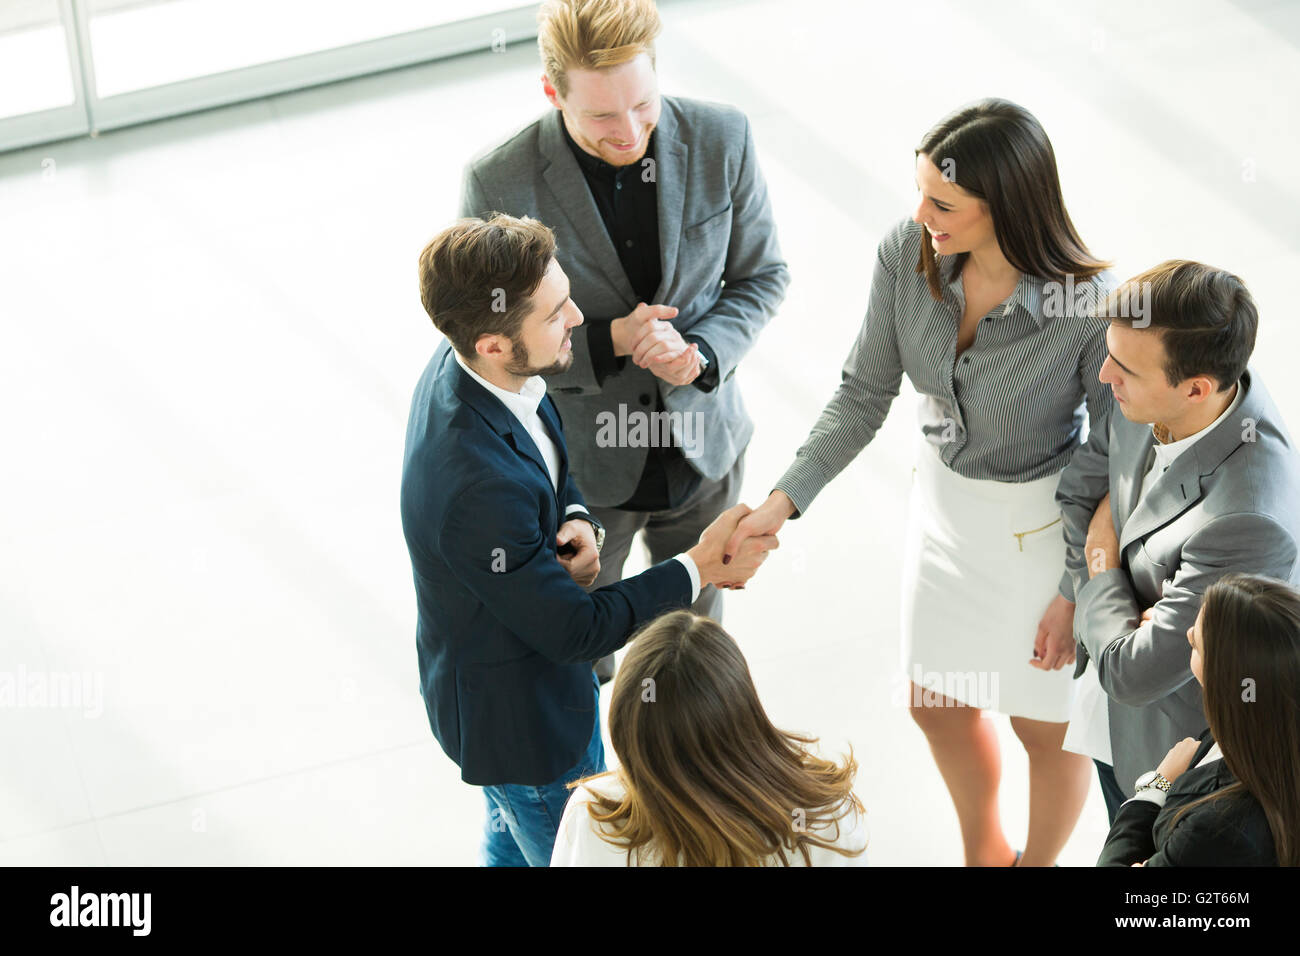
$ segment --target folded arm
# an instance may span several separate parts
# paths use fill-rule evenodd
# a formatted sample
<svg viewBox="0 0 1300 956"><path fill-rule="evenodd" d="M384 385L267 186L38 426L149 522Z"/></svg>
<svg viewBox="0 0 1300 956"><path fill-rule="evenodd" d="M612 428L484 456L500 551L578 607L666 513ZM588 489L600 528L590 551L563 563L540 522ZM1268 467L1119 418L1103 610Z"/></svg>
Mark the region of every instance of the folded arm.
<svg viewBox="0 0 1300 956"><path fill-rule="evenodd" d="M1127 867L1149 860L1155 851L1153 832L1153 824L1160 811L1158 804L1142 800L1128 800L1122 805L1117 814L1097 863L1097 867Z"/></svg>
<svg viewBox="0 0 1300 956"><path fill-rule="evenodd" d="M1066 549L1066 564L1059 586L1059 593L1072 603L1089 579L1084 551L1089 526L1100 502L1109 493L1109 469L1110 417L1113 412L1113 396L1088 391L1090 428L1088 440L1076 448L1069 463L1061 474L1055 495L1056 502L1061 512Z"/></svg>
<svg viewBox="0 0 1300 956"><path fill-rule="evenodd" d="M1080 589L1075 618L1076 637L1082 642L1097 669L1098 680L1108 695L1124 705L1142 706L1166 697L1191 679L1187 631L1194 623L1209 586L1231 571L1262 574L1288 581L1296 564L1297 545L1290 533L1270 517L1250 512L1220 516L1200 528L1182 547L1179 566L1171 579L1164 582L1161 599L1154 606L1151 620L1142 622L1142 610L1126 571L1116 567L1097 574Z"/></svg>

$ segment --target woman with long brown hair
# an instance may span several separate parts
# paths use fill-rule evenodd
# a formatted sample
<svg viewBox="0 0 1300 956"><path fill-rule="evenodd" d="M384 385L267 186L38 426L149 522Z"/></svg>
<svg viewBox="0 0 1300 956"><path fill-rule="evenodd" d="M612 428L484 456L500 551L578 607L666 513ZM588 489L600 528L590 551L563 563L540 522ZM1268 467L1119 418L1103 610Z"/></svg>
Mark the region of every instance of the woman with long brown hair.
<svg viewBox="0 0 1300 956"><path fill-rule="evenodd" d="M1140 777L1135 795L1121 806L1097 865L1102 866L1300 866L1300 593L1282 581L1258 575L1229 574L1208 588L1198 618L1188 633L1191 672L1202 685L1208 729L1200 738L1188 738L1173 746L1158 768Z"/></svg>
<svg viewBox="0 0 1300 956"><path fill-rule="evenodd" d="M621 764L617 769L576 781L557 833L551 866L677 865L682 866L865 865L866 833L863 807L851 790L857 767L851 752L841 766L807 751L817 738L778 730L767 718L738 644L714 620L679 610L656 619L635 638L615 680L609 714L610 743Z"/></svg>
<svg viewBox="0 0 1300 956"><path fill-rule="evenodd" d="M1062 750L1074 696L1073 588L1055 495L1058 477L1083 439L1084 401L1092 428L1105 426L1113 398L1097 377L1106 356L1105 321L1092 313L1114 280L1077 234L1065 206L1051 143L1035 116L1014 103L990 98L957 110L934 126L914 149L918 204L878 245L865 320L843 369L841 384L766 502L741 521L726 550L729 555L747 535L772 534L805 512L819 492L863 450L881 427L905 372L922 399L907 534L900 551L902 659L910 713L923 732L956 808L967 865L1051 865L1067 840L1086 799L1091 766L1082 753ZM1022 856L1005 838L997 808L1001 761L995 728L984 711L1006 713L1029 758L1029 829Z"/></svg>

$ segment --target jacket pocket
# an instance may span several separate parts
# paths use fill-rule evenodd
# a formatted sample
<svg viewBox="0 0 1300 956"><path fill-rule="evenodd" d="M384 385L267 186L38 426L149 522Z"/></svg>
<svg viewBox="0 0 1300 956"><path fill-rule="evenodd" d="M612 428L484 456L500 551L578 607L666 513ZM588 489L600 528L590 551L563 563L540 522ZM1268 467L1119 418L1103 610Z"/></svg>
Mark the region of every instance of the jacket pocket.
<svg viewBox="0 0 1300 956"><path fill-rule="evenodd" d="M507 661L464 664L457 668L456 677L462 738L461 769L475 779L500 772L508 766L514 784L545 785L576 762L591 734L591 721L598 713L590 664L557 664L533 653L525 657Z"/></svg>
<svg viewBox="0 0 1300 956"><path fill-rule="evenodd" d="M725 209L710 215L701 221L686 228L684 232L685 238L689 241L694 241L707 236L719 228L730 224L732 208L729 204Z"/></svg>
<svg viewBox="0 0 1300 956"><path fill-rule="evenodd" d="M1158 561L1147 548L1144 541L1139 546L1139 552L1143 559L1157 571L1163 575L1168 570L1168 563L1164 562Z"/></svg>

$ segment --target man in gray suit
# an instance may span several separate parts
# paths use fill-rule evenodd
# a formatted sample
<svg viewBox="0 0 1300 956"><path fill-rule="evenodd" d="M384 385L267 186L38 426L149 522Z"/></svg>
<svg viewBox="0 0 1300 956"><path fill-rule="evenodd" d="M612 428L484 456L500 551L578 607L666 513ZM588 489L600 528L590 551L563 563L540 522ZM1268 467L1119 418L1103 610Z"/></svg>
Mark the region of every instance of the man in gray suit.
<svg viewBox="0 0 1300 956"><path fill-rule="evenodd" d="M1056 496L1062 510L1069 574L1075 590L1076 677L1084 679L1064 747L1095 758L1112 823L1121 801L1132 796L1137 776L1156 767L1173 745L1206 729L1201 690L1190 670L1188 636L1207 588L1228 571L1259 573L1300 584L1300 459L1279 413L1256 371L1247 366L1257 333L1257 308L1238 277L1199 263L1172 260L1130 279L1104 305L1109 353L1098 378L1111 385L1114 402L1106 426L1097 428L1063 471ZM1090 709L1088 687L1099 690Z"/></svg>
<svg viewBox="0 0 1300 956"><path fill-rule="evenodd" d="M732 375L782 301L788 279L748 119L733 107L659 94L653 56L660 20L652 0L550 0L539 15L544 94L554 108L505 142L474 159L465 170L460 214L480 217L495 211L537 218L555 230L559 261L570 280L572 298L589 318L574 331L571 369L552 378L551 393L564 421L572 470L589 508L606 529L597 588L619 580L635 534L643 531L653 563L695 542L714 517L738 501L745 449L754 429ZM719 619L721 595L710 585L692 609ZM613 674L612 657L597 666L604 680Z"/></svg>

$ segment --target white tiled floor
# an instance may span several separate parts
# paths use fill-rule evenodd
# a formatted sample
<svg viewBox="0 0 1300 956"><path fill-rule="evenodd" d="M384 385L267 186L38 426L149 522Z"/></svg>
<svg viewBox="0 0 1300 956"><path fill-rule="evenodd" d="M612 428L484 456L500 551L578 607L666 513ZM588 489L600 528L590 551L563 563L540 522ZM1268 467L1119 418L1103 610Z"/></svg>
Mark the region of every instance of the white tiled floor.
<svg viewBox="0 0 1300 956"><path fill-rule="evenodd" d="M473 863L481 825L480 797L432 741L417 689L411 580L396 505L409 392L436 340L417 298L414 261L422 244L454 215L460 170L469 155L542 111L535 47L524 45L0 157L0 401L4 467L0 469L0 671L91 672L103 678L103 715L72 709L0 709L0 863ZM665 3L659 63L663 91L733 102L751 115L793 279L787 300L740 373L757 432L748 454L745 499L757 504L786 464L832 390L867 301L870 256L883 230L912 209L912 146L949 109L983 95L1004 95L1034 110L1053 138L1071 211L1085 239L1127 275L1166 257L1198 258L1239 271L1259 299L1263 325L1255 362L1294 429L1300 421L1300 384L1288 365L1300 342L1286 285L1297 262L1300 191L1288 163L1300 145L1295 96L1300 69L1300 7L1285 2L884 4L752 2ZM878 864L957 864L961 858L955 815L921 734L894 700L898 542L915 423L908 386L877 440L796 524L752 587L728 598L727 627L744 646L765 704L778 725L821 734L826 753L854 746ZM1027 811L1026 762L1004 718L1004 819L1013 844L1023 840ZM1096 787L1062 863L1090 866L1105 834L1104 812Z"/></svg>

